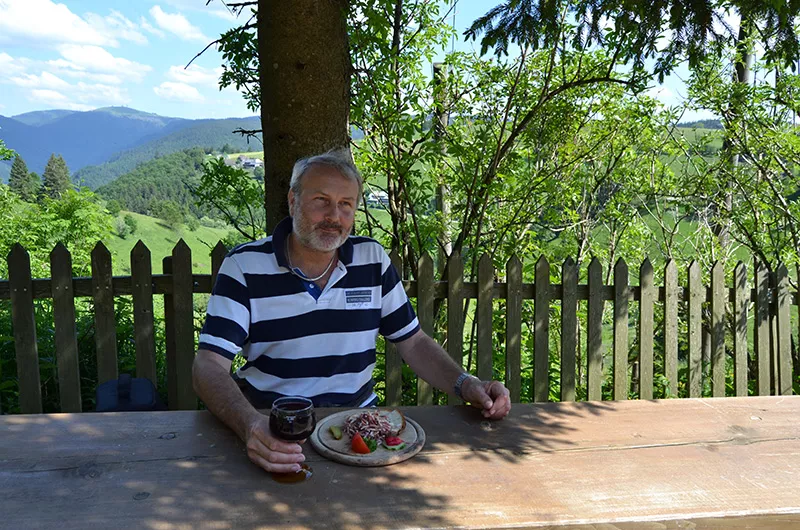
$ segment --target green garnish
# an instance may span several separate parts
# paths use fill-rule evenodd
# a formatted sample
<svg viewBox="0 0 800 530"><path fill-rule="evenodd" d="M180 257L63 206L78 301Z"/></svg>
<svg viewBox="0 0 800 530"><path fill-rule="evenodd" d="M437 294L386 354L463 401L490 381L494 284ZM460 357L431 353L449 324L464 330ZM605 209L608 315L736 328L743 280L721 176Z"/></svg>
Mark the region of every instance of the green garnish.
<svg viewBox="0 0 800 530"><path fill-rule="evenodd" d="M369 438L365 438L364 441L371 452L374 452L377 448L378 443L374 440Z"/></svg>
<svg viewBox="0 0 800 530"><path fill-rule="evenodd" d="M332 435L336 440L340 440L342 438L343 434L343 433L340 427L333 425L332 424L329 429Z"/></svg>

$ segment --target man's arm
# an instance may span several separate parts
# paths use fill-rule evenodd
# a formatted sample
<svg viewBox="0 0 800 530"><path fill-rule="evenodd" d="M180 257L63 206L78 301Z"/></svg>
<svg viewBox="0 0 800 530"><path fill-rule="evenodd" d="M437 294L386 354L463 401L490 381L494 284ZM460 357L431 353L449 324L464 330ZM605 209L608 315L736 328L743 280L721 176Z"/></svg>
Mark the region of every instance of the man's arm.
<svg viewBox="0 0 800 530"><path fill-rule="evenodd" d="M194 390L210 411L236 433L246 443L249 459L269 472L294 472L300 470L299 463L305 459L298 444L284 442L275 438L270 434L267 417L256 410L243 395L230 374L231 361L212 351L200 349L195 358L192 371Z"/></svg>
<svg viewBox="0 0 800 530"><path fill-rule="evenodd" d="M399 353L404 360L416 374L432 385L454 395L454 386L458 378L464 371L458 364L453 361L442 347L420 329L419 331L409 338L396 344ZM510 409L510 400L508 390L499 381L482 381L475 377L471 376L462 383L462 395L465 401L470 402L475 406L483 409L483 415L488 418L498 419L507 415Z"/></svg>

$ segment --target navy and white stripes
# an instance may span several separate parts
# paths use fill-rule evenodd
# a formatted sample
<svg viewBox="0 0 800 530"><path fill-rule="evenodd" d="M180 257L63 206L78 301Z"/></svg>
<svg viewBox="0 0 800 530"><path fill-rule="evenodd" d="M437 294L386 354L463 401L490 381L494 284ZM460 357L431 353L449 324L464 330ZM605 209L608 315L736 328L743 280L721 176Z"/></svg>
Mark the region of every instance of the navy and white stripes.
<svg viewBox="0 0 800 530"><path fill-rule="evenodd" d="M283 251L283 244L291 229L291 218L280 223L271 237L237 247L223 261L208 307L207 319L200 336L200 348L211 350L232 360L239 353L248 360L237 374L263 393L269 402L282 395L302 395L311 398L317 406L345 405L358 406L364 397L372 398L372 373L375 363L375 343L378 332L394 343L404 340L419 331L419 324L396 271L383 248L373 239L351 236L338 251L339 261L322 293L315 298L302 280L290 272Z"/></svg>

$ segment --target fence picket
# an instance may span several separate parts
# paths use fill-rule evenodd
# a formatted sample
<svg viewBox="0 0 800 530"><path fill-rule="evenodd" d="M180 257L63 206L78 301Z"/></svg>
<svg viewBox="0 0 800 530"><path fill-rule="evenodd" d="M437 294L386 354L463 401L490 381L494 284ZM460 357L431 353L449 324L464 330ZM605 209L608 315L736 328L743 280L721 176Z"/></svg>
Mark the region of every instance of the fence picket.
<svg viewBox="0 0 800 530"><path fill-rule="evenodd" d="M102 242L98 242L91 253L92 281L94 308L95 335L97 362L98 384L118 378L118 362L116 338L116 323L114 303L114 295L112 287L112 271L111 254Z"/></svg>
<svg viewBox="0 0 800 530"><path fill-rule="evenodd" d="M506 265L506 279L508 291L506 305L506 385L509 391L512 402L519 402L521 391L521 333L522 279L522 265L517 255L512 255Z"/></svg>
<svg viewBox="0 0 800 530"><path fill-rule="evenodd" d="M177 387L177 409L184 410L197 410L197 398L192 386L192 368L195 352L192 263L191 250L183 239L179 239L172 252L173 281L174 332L175 338L175 372L168 375Z"/></svg>
<svg viewBox="0 0 800 530"><path fill-rule="evenodd" d="M792 302L789 290L789 283L788 272L784 264L780 264L776 272L777 279L776 284L776 293L777 313L776 311L778 338L777 350L778 362L778 395L792 395L792 389L791 331L790 315Z"/></svg>
<svg viewBox="0 0 800 530"><path fill-rule="evenodd" d="M425 252L418 260L418 271L417 312L422 330L432 338L434 335L434 291L433 287L434 273L434 266L432 258ZM433 387L421 378L417 377L417 405L429 405L433 403ZM402 364L399 369L401 373Z"/></svg>
<svg viewBox="0 0 800 530"><path fill-rule="evenodd" d="M733 312L734 324L734 384L736 396L748 396L748 356L747 333L748 309L750 301L750 293L747 289L747 275L746 266L740 261L734 271L734 308Z"/></svg>
<svg viewBox="0 0 800 530"><path fill-rule="evenodd" d="M386 374L385 381L385 395L386 403L391 406L397 406L401 404L402 398L402 361L395 345L386 339L385 344L385 370ZM391 252L390 259L398 273L403 270L401 260L399 253L396 250Z"/></svg>
<svg viewBox="0 0 800 530"><path fill-rule="evenodd" d="M478 289L476 315L477 321L477 360L476 365L478 378L485 381L493 379L493 345L492 341L493 297L494 271L492 259L488 254L483 254L478 263Z"/></svg>
<svg viewBox="0 0 800 530"><path fill-rule="evenodd" d="M757 364L757 395L770 395L770 340L769 311L770 307L769 298L769 271L762 263L755 262L755 277L754 288L755 292L754 325L754 348Z"/></svg>
<svg viewBox="0 0 800 530"><path fill-rule="evenodd" d="M588 288L589 292L588 307L587 338L587 358L588 362L587 379L587 394L590 401L602 400L602 381L603 377L602 362L602 321L604 301L602 292L603 286L601 265L597 258L593 258L588 268Z"/></svg>
<svg viewBox="0 0 800 530"><path fill-rule="evenodd" d="M50 253L50 263L52 282L53 309L55 333L55 344L57 364L60 406L61 412L81 412L82 408L76 323L75 301L72 283L73 279L71 255L64 245L59 242Z"/></svg>
<svg viewBox="0 0 800 530"><path fill-rule="evenodd" d="M669 260L665 266L664 281L665 300L664 307L664 374L668 382L668 397L678 397L678 305L679 297L677 273L677 265L673 260Z"/></svg>
<svg viewBox="0 0 800 530"><path fill-rule="evenodd" d="M629 313L629 287L628 282L629 278L628 267L623 259L619 257L614 268L614 297L613 338L613 394L615 400L627 400L629 391L628 380L628 335Z"/></svg>
<svg viewBox="0 0 800 530"><path fill-rule="evenodd" d="M562 289L561 322L561 401L576 401L576 368L577 322L577 295L578 269L573 260L568 257L562 265Z"/></svg>
<svg viewBox="0 0 800 530"><path fill-rule="evenodd" d="M217 275L224 259L228 253L227 249L223 243L219 241L212 250L211 255L211 288L213 288L216 282Z"/></svg>
<svg viewBox="0 0 800 530"><path fill-rule="evenodd" d="M549 395L549 320L550 300L549 296L550 278L550 269L548 260L542 255L535 265L534 298L534 368L533 391L532 397L534 402L543 402L548 401Z"/></svg>
<svg viewBox="0 0 800 530"><path fill-rule="evenodd" d="M718 261L713 264L711 275L711 288L712 292L711 309L711 353L712 397L724 397L726 393L725 369L726 361L725 338L725 319L727 298L724 283L725 270L722 262Z"/></svg>
<svg viewBox="0 0 800 530"><path fill-rule="evenodd" d="M171 410L176 410L178 401L178 391L177 384L172 375L177 372L175 333L174 326L175 316L173 291L171 287L168 294L164 294L163 300L164 306L165 359L166 363L167 383L167 393L168 405ZM173 260L172 256L165 256L162 260L162 271L164 275L172 279L173 267Z"/></svg>
<svg viewBox="0 0 800 530"><path fill-rule="evenodd" d="M640 290L639 321L638 339L639 345L639 375L638 379L640 399L653 399L653 376L654 370L653 365L654 309L654 270L649 259L645 259L640 268L639 278Z"/></svg>
<svg viewBox="0 0 800 530"><path fill-rule="evenodd" d="M134 326L134 335L136 355L136 373L137 377L150 379L153 384L157 386L154 324L151 252L140 239L130 252Z"/></svg>
<svg viewBox="0 0 800 530"><path fill-rule="evenodd" d="M691 261L688 270L688 285L689 295L687 320L688 324L688 394L690 398L701 397L702 389L702 304L705 300L705 289L701 281L699 265L696 261Z"/></svg>
<svg viewBox="0 0 800 530"><path fill-rule="evenodd" d="M447 350L452 359L459 365L463 367L463 329L464 324L463 299L463 266L460 253L454 250L448 260L447 318L448 325L447 332ZM461 401L448 395L448 404L457 404Z"/></svg>
<svg viewBox="0 0 800 530"><path fill-rule="evenodd" d="M40 381L38 348L32 286L30 259L28 252L16 242L7 257L13 331L16 354L17 373L19 389L19 404L21 413L26 414L42 413L43 409Z"/></svg>

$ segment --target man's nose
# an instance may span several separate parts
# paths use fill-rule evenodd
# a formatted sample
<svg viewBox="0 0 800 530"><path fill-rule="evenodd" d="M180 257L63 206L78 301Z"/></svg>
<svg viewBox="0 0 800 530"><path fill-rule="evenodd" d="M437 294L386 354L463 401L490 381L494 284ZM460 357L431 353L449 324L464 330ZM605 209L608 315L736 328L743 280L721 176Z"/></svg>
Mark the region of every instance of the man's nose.
<svg viewBox="0 0 800 530"><path fill-rule="evenodd" d="M325 210L325 218L331 220L335 220L339 219L342 215L343 211L339 204L335 203L330 203Z"/></svg>

